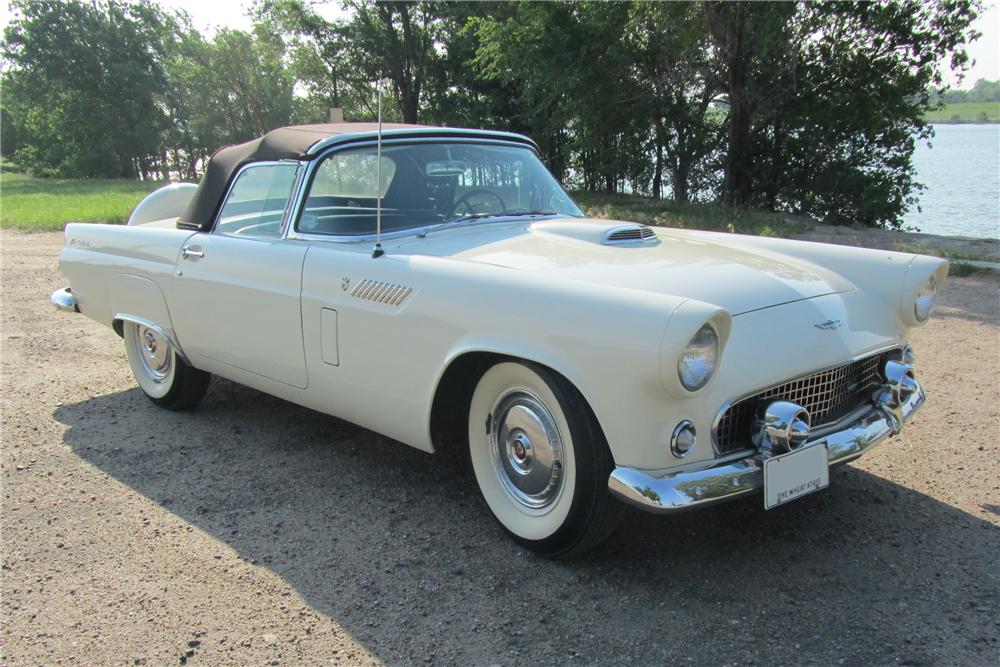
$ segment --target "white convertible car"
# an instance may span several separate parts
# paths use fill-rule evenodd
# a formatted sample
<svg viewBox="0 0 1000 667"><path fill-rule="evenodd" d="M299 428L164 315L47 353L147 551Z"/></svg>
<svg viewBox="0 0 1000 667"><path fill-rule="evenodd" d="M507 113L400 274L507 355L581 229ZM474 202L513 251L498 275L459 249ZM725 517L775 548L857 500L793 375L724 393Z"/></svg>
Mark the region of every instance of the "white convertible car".
<svg viewBox="0 0 1000 667"><path fill-rule="evenodd" d="M283 128L213 155L201 185L179 184L154 192L136 208L127 226L70 224L59 263L72 285L51 295L53 304L110 326L121 336L140 389L157 405L179 411L201 401L212 373L347 420L430 453L460 443L492 515L517 542L546 556L564 556L590 549L611 533L626 504L667 514L760 492L768 509L829 485L829 466L855 459L880 440L897 432L926 398L914 376L907 334L927 320L948 263L933 257L737 235L677 230L586 218L540 162L534 142L510 133L398 125L338 124Z"/></svg>

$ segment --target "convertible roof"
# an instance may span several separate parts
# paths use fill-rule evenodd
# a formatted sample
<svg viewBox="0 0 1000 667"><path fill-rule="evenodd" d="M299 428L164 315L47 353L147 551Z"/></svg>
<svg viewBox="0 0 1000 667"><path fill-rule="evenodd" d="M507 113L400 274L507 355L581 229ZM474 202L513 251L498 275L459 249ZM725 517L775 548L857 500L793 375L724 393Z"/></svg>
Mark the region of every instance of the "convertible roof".
<svg viewBox="0 0 1000 667"><path fill-rule="evenodd" d="M310 160L316 157L326 148L330 146L370 140L377 136L378 123L366 122L290 126L272 130L262 137L245 143L222 148L210 157L205 174L187 207L178 220L177 226L184 229L205 230L210 228L231 181L242 166L254 162L285 160ZM422 125L382 123L383 138L462 138L497 139L525 144L537 150L537 146L529 139L523 136L504 132L447 128Z"/></svg>

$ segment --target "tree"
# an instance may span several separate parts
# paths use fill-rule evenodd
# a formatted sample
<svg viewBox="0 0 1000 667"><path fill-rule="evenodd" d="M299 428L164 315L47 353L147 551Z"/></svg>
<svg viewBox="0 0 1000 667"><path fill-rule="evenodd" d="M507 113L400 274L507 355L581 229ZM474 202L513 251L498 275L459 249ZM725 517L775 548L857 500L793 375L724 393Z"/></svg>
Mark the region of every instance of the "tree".
<svg viewBox="0 0 1000 667"><path fill-rule="evenodd" d="M624 36L642 95L642 108L648 113L654 132L655 163L650 192L655 199L661 197L665 170L672 188L673 200L681 202L689 201L693 175L706 170L708 158L717 152L722 137L718 114L712 113L711 105L722 91L722 82L714 71L705 24L705 5L692 3L636 3L631 8ZM708 189L703 181L701 189Z"/></svg>
<svg viewBox="0 0 1000 667"><path fill-rule="evenodd" d="M370 102L371 80L366 79L366 74L359 71L350 54L350 38L343 22L331 22L320 16L306 0L261 0L253 12L259 25L265 26L272 34L282 35L286 42L290 72L308 94L299 98L296 119L307 122L325 121L330 108L340 108L349 120L373 115L373 106Z"/></svg>
<svg viewBox="0 0 1000 667"><path fill-rule="evenodd" d="M260 25L251 33L222 29L209 42L187 25L166 63L166 70L169 89L165 102L171 120L165 143L171 147L175 170L188 177L193 176L204 159L221 146L250 140L270 130L290 123L294 112L294 79L284 62L284 42Z"/></svg>
<svg viewBox="0 0 1000 667"><path fill-rule="evenodd" d="M720 73L725 78L728 107L728 136L722 199L730 204L809 213L831 221L896 226L903 212L916 201L911 158L916 140L929 138L931 129L922 116L934 103L933 92L942 85L941 68L945 62L960 70L968 60L963 45L975 35L969 29L979 5L967 0L910 1L893 3L711 4L707 10Z"/></svg>
<svg viewBox="0 0 1000 667"><path fill-rule="evenodd" d="M3 54L10 68L4 79L5 109L23 142L14 158L33 170L76 176L148 177L161 174L160 137L167 120L156 100L166 87L162 64L172 36L172 23L157 6L111 0L88 3L45 0L13 0L14 19L5 31Z"/></svg>

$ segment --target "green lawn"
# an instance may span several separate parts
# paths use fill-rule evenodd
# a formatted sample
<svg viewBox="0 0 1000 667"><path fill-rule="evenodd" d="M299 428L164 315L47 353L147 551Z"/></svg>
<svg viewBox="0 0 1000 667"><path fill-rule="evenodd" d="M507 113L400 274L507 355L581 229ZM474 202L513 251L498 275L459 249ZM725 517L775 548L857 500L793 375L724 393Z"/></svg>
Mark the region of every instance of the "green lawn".
<svg viewBox="0 0 1000 667"><path fill-rule="evenodd" d="M986 122L996 123L1000 122L1000 102L966 102L946 104L942 109L926 113L926 119L933 123L963 123Z"/></svg>
<svg viewBox="0 0 1000 667"><path fill-rule="evenodd" d="M140 182L122 179L104 179L82 180L35 178L24 174L0 171L0 227L34 231L61 230L70 222L123 223L140 200L162 184L150 181Z"/></svg>

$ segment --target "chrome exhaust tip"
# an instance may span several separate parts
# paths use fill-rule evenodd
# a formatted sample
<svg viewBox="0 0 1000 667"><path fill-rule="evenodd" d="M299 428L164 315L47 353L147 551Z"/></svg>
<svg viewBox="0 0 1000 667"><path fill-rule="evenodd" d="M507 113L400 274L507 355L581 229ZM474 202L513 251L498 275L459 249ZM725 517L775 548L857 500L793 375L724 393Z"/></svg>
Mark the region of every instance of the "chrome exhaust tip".
<svg viewBox="0 0 1000 667"><path fill-rule="evenodd" d="M792 451L799 448L808 441L810 434L810 414L805 408L789 401L780 400L770 403L765 410L763 420L759 422L759 430L752 440L760 452L772 455Z"/></svg>

